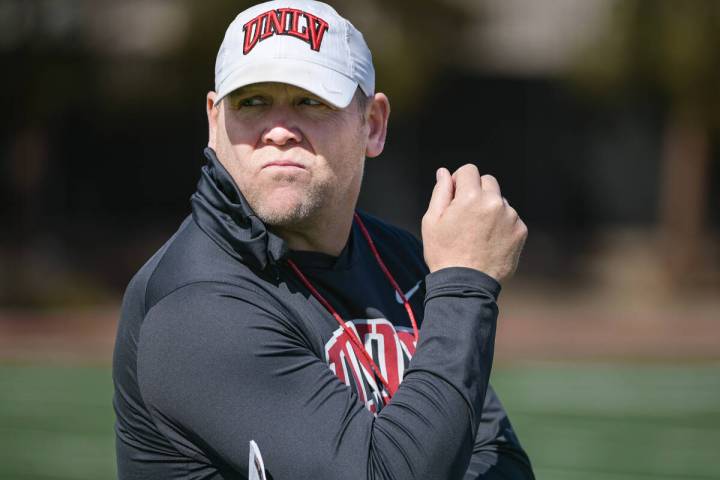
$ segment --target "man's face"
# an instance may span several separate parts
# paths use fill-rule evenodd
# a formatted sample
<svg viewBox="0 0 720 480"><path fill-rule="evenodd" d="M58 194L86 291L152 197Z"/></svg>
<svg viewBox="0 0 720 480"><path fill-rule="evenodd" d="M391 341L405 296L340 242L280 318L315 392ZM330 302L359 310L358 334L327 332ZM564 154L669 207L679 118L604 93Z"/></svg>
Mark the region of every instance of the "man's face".
<svg viewBox="0 0 720 480"><path fill-rule="evenodd" d="M216 126L210 120L210 143L257 215L267 224L275 226L299 225L306 220L316 218L321 210L336 211L338 206L354 205L358 197L363 171L369 128L357 96L346 109L336 109L311 93L293 86L277 83L261 83L247 86L230 93L217 107Z"/></svg>

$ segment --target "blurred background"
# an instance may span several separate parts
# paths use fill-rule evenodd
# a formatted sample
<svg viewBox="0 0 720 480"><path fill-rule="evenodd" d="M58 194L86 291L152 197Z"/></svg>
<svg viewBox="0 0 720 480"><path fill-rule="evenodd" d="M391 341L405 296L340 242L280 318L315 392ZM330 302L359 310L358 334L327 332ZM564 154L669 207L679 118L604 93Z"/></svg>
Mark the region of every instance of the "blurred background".
<svg viewBox="0 0 720 480"><path fill-rule="evenodd" d="M364 33L375 58L378 90L387 92L393 107L386 153L368 161L360 207L417 233L439 165L453 169L471 161L500 180L504 193L529 225L530 235L518 275L504 287L493 380L541 480L720 479L720 157L720 2L660 0L338 0L332 4ZM0 0L0 102L0 479L114 479L110 362L121 295L131 276L188 215L207 137L204 97L212 87L215 55L229 21L251 2L220 0Z"/></svg>

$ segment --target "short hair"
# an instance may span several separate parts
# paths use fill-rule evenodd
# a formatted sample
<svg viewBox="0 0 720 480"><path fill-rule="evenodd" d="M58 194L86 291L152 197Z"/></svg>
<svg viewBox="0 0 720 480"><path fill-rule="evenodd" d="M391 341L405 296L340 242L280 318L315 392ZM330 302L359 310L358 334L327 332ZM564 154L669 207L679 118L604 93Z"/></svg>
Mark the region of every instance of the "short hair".
<svg viewBox="0 0 720 480"><path fill-rule="evenodd" d="M360 113L362 119L365 120L365 114L368 106L374 97L366 95L360 87L357 87L355 94L355 100L358 106L358 110Z"/></svg>

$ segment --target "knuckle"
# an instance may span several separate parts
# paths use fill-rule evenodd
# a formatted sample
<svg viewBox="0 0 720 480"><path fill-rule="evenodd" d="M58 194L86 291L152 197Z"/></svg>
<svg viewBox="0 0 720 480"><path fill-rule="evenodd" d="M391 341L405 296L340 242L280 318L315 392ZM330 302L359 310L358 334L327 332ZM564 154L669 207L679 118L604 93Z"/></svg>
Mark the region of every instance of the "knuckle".
<svg viewBox="0 0 720 480"><path fill-rule="evenodd" d="M470 173L475 173L479 174L479 171L476 165L471 163L468 163L461 166L459 170L466 171Z"/></svg>
<svg viewBox="0 0 720 480"><path fill-rule="evenodd" d="M479 177L479 171L477 167L473 164L468 163L458 168L455 173L456 176L469 177L476 176L474 177Z"/></svg>
<svg viewBox="0 0 720 480"><path fill-rule="evenodd" d="M520 235L523 239L527 238L529 231L527 226L521 219L518 226L518 231Z"/></svg>
<svg viewBox="0 0 720 480"><path fill-rule="evenodd" d="M495 212L500 211L504 207L504 203L502 200L502 198L496 195L487 197L485 201L485 208L489 211Z"/></svg>
<svg viewBox="0 0 720 480"><path fill-rule="evenodd" d="M464 194L464 200L468 202L469 203L476 203L480 198L480 192L476 189L468 189Z"/></svg>
<svg viewBox="0 0 720 480"><path fill-rule="evenodd" d="M496 182L497 182L497 180L493 175L487 174L485 174L481 176L481 180L485 181Z"/></svg>

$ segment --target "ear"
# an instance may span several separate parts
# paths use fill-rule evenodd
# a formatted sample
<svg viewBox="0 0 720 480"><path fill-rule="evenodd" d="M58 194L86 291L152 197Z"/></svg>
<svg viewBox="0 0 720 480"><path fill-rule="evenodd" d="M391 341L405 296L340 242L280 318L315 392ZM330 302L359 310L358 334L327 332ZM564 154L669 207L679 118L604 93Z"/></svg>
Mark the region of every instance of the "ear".
<svg viewBox="0 0 720 480"><path fill-rule="evenodd" d="M366 148L366 156L371 158L379 156L383 152L387 132L387 128L390 111L390 106L388 97L383 93L376 93L373 98L368 107L367 122L369 128L368 135L368 140Z"/></svg>
<svg viewBox="0 0 720 480"><path fill-rule="evenodd" d="M220 127L220 117L222 104L216 104L217 94L213 91L207 92L206 101L206 110L208 121L208 146L217 151L217 134Z"/></svg>

